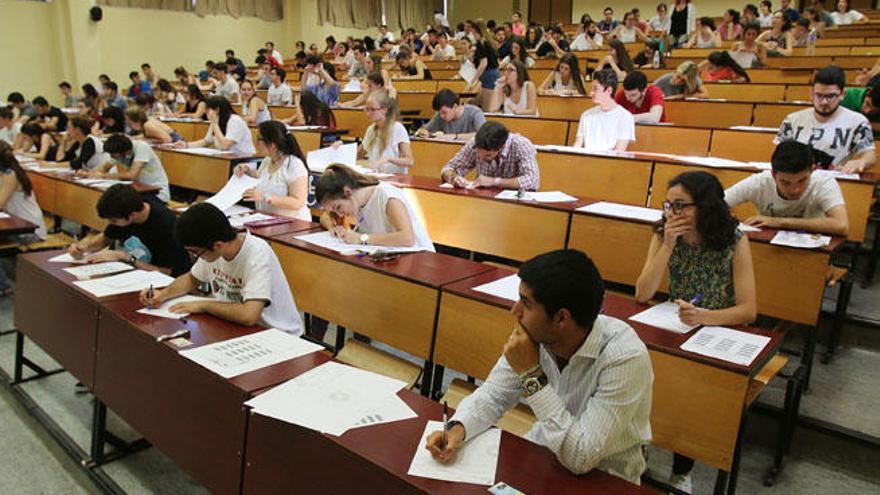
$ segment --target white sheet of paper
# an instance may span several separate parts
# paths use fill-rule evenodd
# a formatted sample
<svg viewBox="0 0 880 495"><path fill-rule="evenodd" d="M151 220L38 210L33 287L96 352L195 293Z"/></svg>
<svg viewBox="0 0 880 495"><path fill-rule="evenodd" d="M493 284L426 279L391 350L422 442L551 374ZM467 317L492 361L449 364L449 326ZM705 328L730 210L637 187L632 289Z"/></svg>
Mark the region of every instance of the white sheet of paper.
<svg viewBox="0 0 880 495"><path fill-rule="evenodd" d="M375 405L359 420L355 424L352 428L357 428L398 421L414 418L418 415L396 394L389 394L383 401Z"/></svg>
<svg viewBox="0 0 880 495"><path fill-rule="evenodd" d="M356 93L362 91L361 85L359 80L355 78L351 78L341 91L343 92L352 92Z"/></svg>
<svg viewBox="0 0 880 495"><path fill-rule="evenodd" d="M577 211L597 214L622 218L627 218L641 220L651 222L656 222L660 220L662 216L662 210L602 201L578 208Z"/></svg>
<svg viewBox="0 0 880 495"><path fill-rule="evenodd" d="M678 156L679 159L704 166L715 168L749 167L748 163L739 161L716 157L690 156Z"/></svg>
<svg viewBox="0 0 880 495"><path fill-rule="evenodd" d="M159 307L150 309L148 308L142 308L136 311L139 313L159 317L178 320L177 319L185 318L190 313L175 313L170 311L171 306L183 302L204 301L213 300L213 298L190 295L185 295L166 301Z"/></svg>
<svg viewBox="0 0 880 495"><path fill-rule="evenodd" d="M818 234L802 233L787 231L779 231L770 242L770 244L787 246L799 248L812 249L826 246L830 244L831 237Z"/></svg>
<svg viewBox="0 0 880 495"><path fill-rule="evenodd" d="M73 275L79 279L84 279L132 270L132 266L128 264L116 261L105 262L90 264L85 264L80 266L74 267L63 268L64 271Z"/></svg>
<svg viewBox="0 0 880 495"><path fill-rule="evenodd" d="M260 213L256 212L250 214L234 216L229 218L230 223L233 227L238 228L243 228L245 223L271 219L275 217Z"/></svg>
<svg viewBox="0 0 880 495"><path fill-rule="evenodd" d="M48 260L49 262L68 263L78 264L82 264L86 263L86 258L76 259L69 253L64 253L53 257Z"/></svg>
<svg viewBox="0 0 880 495"><path fill-rule="evenodd" d="M90 280L80 281L74 281L73 284L96 297L103 297L139 291L148 288L151 284L155 288L160 288L168 285L175 279L158 271L133 270L125 273Z"/></svg>
<svg viewBox="0 0 880 495"><path fill-rule="evenodd" d="M223 153L226 151L212 148L204 147L196 147L192 148L173 149L176 151L193 154L210 156L214 155L218 155Z"/></svg>
<svg viewBox="0 0 880 495"><path fill-rule="evenodd" d="M189 359L225 378L230 378L321 350L321 346L274 328L270 328L264 331L202 346L197 348L181 351L180 355Z"/></svg>
<svg viewBox="0 0 880 495"><path fill-rule="evenodd" d="M473 63L469 61L465 61L465 62L461 64L458 74L465 82L470 83L474 78L476 76L477 70Z"/></svg>
<svg viewBox="0 0 880 495"><path fill-rule="evenodd" d="M765 127L747 126L739 125L741 126L733 126L728 129L735 130L753 131L762 132L771 131L775 132L779 130L776 128Z"/></svg>
<svg viewBox="0 0 880 495"><path fill-rule="evenodd" d="M690 326L683 323L679 318L679 306L673 302L664 302L653 306L629 318L631 320L666 330L681 334L687 333L697 327L697 325Z"/></svg>
<svg viewBox="0 0 880 495"><path fill-rule="evenodd" d="M760 228L745 224L745 223L740 222L738 226L739 230L742 232L760 232L761 230Z"/></svg>
<svg viewBox="0 0 880 495"><path fill-rule="evenodd" d="M770 337L762 336L723 327L710 327L702 328L681 345L681 349L687 351L715 358L745 366L750 365L754 359L758 356L770 340Z"/></svg>
<svg viewBox="0 0 880 495"><path fill-rule="evenodd" d="M771 162L759 162L751 161L746 163L748 164L746 165L753 167L763 170L771 170L772 166Z"/></svg>
<svg viewBox="0 0 880 495"><path fill-rule="evenodd" d="M522 197L518 197L518 191L514 190L505 190L494 196L498 199L513 200L531 200L544 203L561 202L568 202L575 201L578 199L560 191L526 192L524 190Z"/></svg>
<svg viewBox="0 0 880 495"><path fill-rule="evenodd" d="M252 212L253 210L247 207L240 205L235 204L225 209L224 212L228 217Z"/></svg>
<svg viewBox="0 0 880 495"><path fill-rule="evenodd" d="M516 302L519 300L519 292L520 278L515 274L473 288L473 290Z"/></svg>
<svg viewBox="0 0 880 495"><path fill-rule="evenodd" d="M341 145L337 148L330 146L311 151L307 155L307 162L310 171L317 173L323 173L328 166L334 164L340 164L352 167L356 165L357 157L357 144L353 143Z"/></svg>
<svg viewBox="0 0 880 495"><path fill-rule="evenodd" d="M498 461L501 437L501 429L492 428L473 438L468 439L459 451L454 462L447 464L443 464L433 459L429 451L424 448L428 436L433 432L444 429L441 421L428 421L422 437L416 446L414 457L408 472L409 475L455 482L468 483L490 486L494 484Z"/></svg>
<svg viewBox="0 0 880 495"><path fill-rule="evenodd" d="M246 190L254 187L259 183L259 179L244 174L240 176L233 175L222 189L205 201L212 204L222 211L226 210L241 200L243 195Z"/></svg>
<svg viewBox="0 0 880 495"><path fill-rule="evenodd" d="M8 213L0 211L0 219L4 219L11 218L11 214L10 216Z"/></svg>
<svg viewBox="0 0 880 495"><path fill-rule="evenodd" d="M852 180L860 180L860 174L854 173L845 173L839 170L829 170L828 173L832 175L837 179Z"/></svg>
<svg viewBox="0 0 880 495"><path fill-rule="evenodd" d="M382 251L392 253L400 253L417 252L423 249L415 247L397 247L372 245L348 244L341 239L335 237L328 231L323 231L295 237L303 241L341 253L349 253L357 251L363 252L367 254L372 254L378 251Z"/></svg>
<svg viewBox="0 0 880 495"><path fill-rule="evenodd" d="M340 435L354 427L385 401L405 386L404 382L336 362L327 362L300 375L246 402L257 413L326 433Z"/></svg>

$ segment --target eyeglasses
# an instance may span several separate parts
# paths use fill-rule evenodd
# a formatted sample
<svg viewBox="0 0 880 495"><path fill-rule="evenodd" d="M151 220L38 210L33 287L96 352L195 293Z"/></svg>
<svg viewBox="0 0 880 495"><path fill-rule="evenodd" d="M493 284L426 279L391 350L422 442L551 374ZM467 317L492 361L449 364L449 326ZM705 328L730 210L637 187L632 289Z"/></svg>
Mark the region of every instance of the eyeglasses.
<svg viewBox="0 0 880 495"><path fill-rule="evenodd" d="M836 99L841 96L841 93L813 93L813 98L821 101L823 100L827 101L831 101Z"/></svg>
<svg viewBox="0 0 880 495"><path fill-rule="evenodd" d="M369 113L372 112L376 112L382 110L383 107L369 107L365 106L364 109L364 111Z"/></svg>
<svg viewBox="0 0 880 495"><path fill-rule="evenodd" d="M663 209L665 213L671 211L676 214L680 214L684 208L694 206L698 203L690 202L690 203L680 200L676 200L671 202L667 200L662 203Z"/></svg>
<svg viewBox="0 0 880 495"><path fill-rule="evenodd" d="M191 249L187 247L188 248L185 248L189 255L192 261L195 261L199 259L209 248L210 247L205 247L198 251Z"/></svg>

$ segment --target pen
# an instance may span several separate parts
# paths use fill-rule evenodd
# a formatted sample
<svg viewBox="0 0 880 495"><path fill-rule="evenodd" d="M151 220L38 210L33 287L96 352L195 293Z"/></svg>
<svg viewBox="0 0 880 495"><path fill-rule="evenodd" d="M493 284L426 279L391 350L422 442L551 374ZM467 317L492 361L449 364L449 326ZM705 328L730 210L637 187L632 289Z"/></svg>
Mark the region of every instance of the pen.
<svg viewBox="0 0 880 495"><path fill-rule="evenodd" d="M169 334L165 334L157 337L156 340L157 343L165 342L165 341L183 337L188 337L190 334L190 330L186 329L183 329L176 332Z"/></svg>
<svg viewBox="0 0 880 495"><path fill-rule="evenodd" d="M701 294L697 293L694 298L688 302L692 305L695 305L699 303L701 300Z"/></svg>
<svg viewBox="0 0 880 495"><path fill-rule="evenodd" d="M446 400L443 403L443 448L445 449L447 444L448 422L448 404Z"/></svg>
<svg viewBox="0 0 880 495"><path fill-rule="evenodd" d="M147 294L148 303L147 306L148 309L152 309L152 302L154 295L154 293L153 284L150 284Z"/></svg>

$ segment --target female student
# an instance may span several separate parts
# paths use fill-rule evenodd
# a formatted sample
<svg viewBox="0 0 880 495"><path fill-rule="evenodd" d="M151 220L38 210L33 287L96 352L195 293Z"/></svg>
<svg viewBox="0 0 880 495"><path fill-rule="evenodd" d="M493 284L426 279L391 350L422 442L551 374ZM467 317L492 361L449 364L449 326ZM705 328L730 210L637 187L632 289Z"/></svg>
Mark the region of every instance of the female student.
<svg viewBox="0 0 880 495"><path fill-rule="evenodd" d="M474 26L473 35L476 41L473 56L473 63L476 69L476 73L469 82L468 87L473 89L480 88L478 99L481 107L487 109L500 74L497 53L494 47L490 41L484 37L485 28L481 21L475 21Z"/></svg>
<svg viewBox="0 0 880 495"><path fill-rule="evenodd" d="M248 124L258 124L271 120L272 116L265 101L257 95L253 83L249 80L245 79L240 85L240 89L242 100L242 116Z"/></svg>
<svg viewBox="0 0 880 495"><path fill-rule="evenodd" d="M664 100L686 98L705 98L709 96L702 85L702 82L698 74L699 70L697 64L691 61L687 61L680 64L674 72L665 74L656 79L653 84L658 87L664 92Z"/></svg>
<svg viewBox="0 0 880 495"><path fill-rule="evenodd" d="M500 61L499 67L503 69L512 60L519 60L529 69L533 67L535 60L528 55L524 42L521 38L514 38L511 42L510 49L511 47L510 54Z"/></svg>
<svg viewBox="0 0 880 495"><path fill-rule="evenodd" d="M773 56L790 56L793 51L793 36L791 30L791 20L780 11L778 11L773 14L771 29L760 34L756 41L765 45L768 55Z"/></svg>
<svg viewBox="0 0 880 495"><path fill-rule="evenodd" d="M610 36L619 40L624 43L633 43L637 41L647 41L648 39L644 32L638 27L635 17L631 11L625 13L624 16L623 22L617 26Z"/></svg>
<svg viewBox="0 0 880 495"><path fill-rule="evenodd" d="M29 122L21 128L19 147L14 151L23 153L27 156L39 160L54 161L56 157L59 144L51 132L47 131L41 126L34 122Z"/></svg>
<svg viewBox="0 0 880 495"><path fill-rule="evenodd" d="M171 85L167 79L159 79L157 83L156 93L156 97L159 102L164 108L164 114L171 115L177 113L177 108L179 104L184 102L182 97Z"/></svg>
<svg viewBox="0 0 880 495"><path fill-rule="evenodd" d="M650 301L659 289L664 278L668 274L669 300L679 305L679 318L686 325L736 325L752 323L756 316L756 300L755 281L748 239L739 232L737 219L733 216L724 200L724 190L715 176L706 172L694 171L680 174L669 182L663 207L664 213L651 240L645 264L636 283L636 299L643 303ZM695 461L676 453L670 483L677 488L690 486L690 472Z"/></svg>
<svg viewBox="0 0 880 495"><path fill-rule="evenodd" d="M396 100L392 99L384 90L373 92L366 102L364 109L371 124L367 129L363 140L358 151L359 157L369 159L369 168L385 173L399 173L406 174L414 162L409 137L405 128L399 121L400 114Z"/></svg>
<svg viewBox="0 0 880 495"><path fill-rule="evenodd" d="M754 68L762 66L766 63L767 51L765 45L756 41L760 33L760 25L756 22L750 22L745 24L743 31L743 40L735 43L730 51L731 57L744 69Z"/></svg>
<svg viewBox="0 0 880 495"><path fill-rule="evenodd" d="M126 122L130 128L132 134L142 136L142 138L154 140L162 144L167 144L184 140L173 128L153 117L149 117L141 107L135 106L131 106L125 112Z"/></svg>
<svg viewBox="0 0 880 495"><path fill-rule="evenodd" d="M533 27L529 27L526 33L525 40L526 48L530 50L534 50L542 43L543 33L541 32L539 27L531 26Z"/></svg>
<svg viewBox="0 0 880 495"><path fill-rule="evenodd" d="M126 121L124 112L121 108L113 106L107 106L102 112L102 119L103 127L100 131L106 135L117 133L126 133Z"/></svg>
<svg viewBox="0 0 880 495"><path fill-rule="evenodd" d="M29 242L46 239L47 233L41 209L33 192L32 184L27 174L22 168L15 157L13 149L5 141L0 141L0 209L10 214L21 218L38 226L34 233L16 237L19 242ZM12 285L4 269L0 266L0 296L9 296L12 292Z"/></svg>
<svg viewBox="0 0 880 495"><path fill-rule="evenodd" d="M704 82L722 81L741 82L750 82L750 78L744 69L725 51L716 51L710 53L707 59L699 63L701 77Z"/></svg>
<svg viewBox="0 0 880 495"><path fill-rule="evenodd" d="M836 7L836 11L829 13L836 26L855 24L853 23L864 23L868 22L868 18L863 14L850 8L850 0L838 0Z"/></svg>
<svg viewBox="0 0 880 495"><path fill-rule="evenodd" d="M258 140L257 151L265 156L256 171L246 164L237 165L234 172L237 177L246 174L259 179L259 183L255 187L245 191L243 199L247 201L253 201L259 211L310 221L311 215L307 202L308 198L309 172L305 162L305 158L294 136L288 132L284 124L277 121L268 121L260 124L258 128Z"/></svg>
<svg viewBox="0 0 880 495"><path fill-rule="evenodd" d="M315 191L316 200L323 210L320 220L322 226L334 235L351 244L367 244L383 246L412 247L433 252L435 250L425 228L415 215L403 192L395 186L360 174L342 165L331 165L326 170L317 183ZM352 218L358 219L355 229L347 230L339 219Z"/></svg>
<svg viewBox="0 0 880 495"><path fill-rule="evenodd" d="M512 115L527 115L538 116L537 101L537 93L534 83L529 80L528 72L524 64L517 60L513 60L504 70L502 78L497 81L496 86L490 106L490 112L496 112L501 111L505 114Z"/></svg>
<svg viewBox="0 0 880 495"><path fill-rule="evenodd" d="M105 100L101 98L96 88L91 83L87 83L81 86L83 93L83 100L88 100L87 105L93 112L96 112L99 117L101 112L105 108L107 104Z"/></svg>
<svg viewBox="0 0 880 495"><path fill-rule="evenodd" d="M586 95L586 91L583 83L583 79L576 56L570 53L566 53L559 61L555 70L546 76L539 89L539 94Z"/></svg>
<svg viewBox="0 0 880 495"><path fill-rule="evenodd" d="M718 28L719 33L722 41L742 40L743 27L740 23L740 13L734 9L728 9L724 12L722 22Z"/></svg>
<svg viewBox="0 0 880 495"><path fill-rule="evenodd" d="M207 119L205 98L197 84L188 84L185 89L184 96L185 101L184 108L184 112L178 114L177 116L179 117L195 119Z"/></svg>
<svg viewBox="0 0 880 495"><path fill-rule="evenodd" d="M59 167L67 162L73 170L82 170L90 171L107 162L109 158L103 151L103 142L90 133L94 122L87 116L74 116L69 120L66 134L62 144L59 148L56 156Z"/></svg>
<svg viewBox="0 0 880 495"><path fill-rule="evenodd" d="M294 116L280 121L283 123L296 126L307 125L335 128L336 124L334 116L331 109L311 92L305 92L300 94L296 97L297 103ZM379 77L378 73L374 73Z"/></svg>
<svg viewBox="0 0 880 495"><path fill-rule="evenodd" d="M198 82L196 76L189 73L183 66L179 66L174 69L174 73L181 87L187 87Z"/></svg>
<svg viewBox="0 0 880 495"><path fill-rule="evenodd" d="M672 12L670 15L670 26L669 33L675 47L681 46L688 42L692 33L696 32L696 9L690 0L675 0Z"/></svg>
<svg viewBox="0 0 880 495"><path fill-rule="evenodd" d="M684 48L720 48L722 45L721 37L715 28L714 21L708 17L700 17L696 23L696 29L691 35L689 40Z"/></svg>
<svg viewBox="0 0 880 495"><path fill-rule="evenodd" d="M430 71L425 64L425 63L418 59L416 54L404 51L397 54L395 59L399 72L397 76L398 79L421 80L431 80L432 76Z"/></svg>
<svg viewBox="0 0 880 495"><path fill-rule="evenodd" d="M620 40L614 39L610 41L608 53L605 57L600 65L600 69L605 67L609 67L613 69L618 77L618 81L623 81L627 74L635 70L634 64L629 55L623 43Z"/></svg>
<svg viewBox="0 0 880 495"><path fill-rule="evenodd" d="M232 108L228 100L221 96L213 96L206 100L206 111L209 123L209 129L203 139L187 143L182 141L174 143L175 147L181 148L196 147L203 147L210 144L215 148L229 152L250 155L255 153L251 132L247 124Z"/></svg>

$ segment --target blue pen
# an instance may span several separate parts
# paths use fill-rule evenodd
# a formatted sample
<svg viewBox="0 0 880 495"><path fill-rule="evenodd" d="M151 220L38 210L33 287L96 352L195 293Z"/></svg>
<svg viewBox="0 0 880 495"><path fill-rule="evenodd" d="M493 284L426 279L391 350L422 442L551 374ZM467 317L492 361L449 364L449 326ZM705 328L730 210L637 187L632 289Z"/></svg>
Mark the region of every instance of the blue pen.
<svg viewBox="0 0 880 495"><path fill-rule="evenodd" d="M701 302L701 294L697 293L694 298L688 302L692 305L695 305Z"/></svg>

